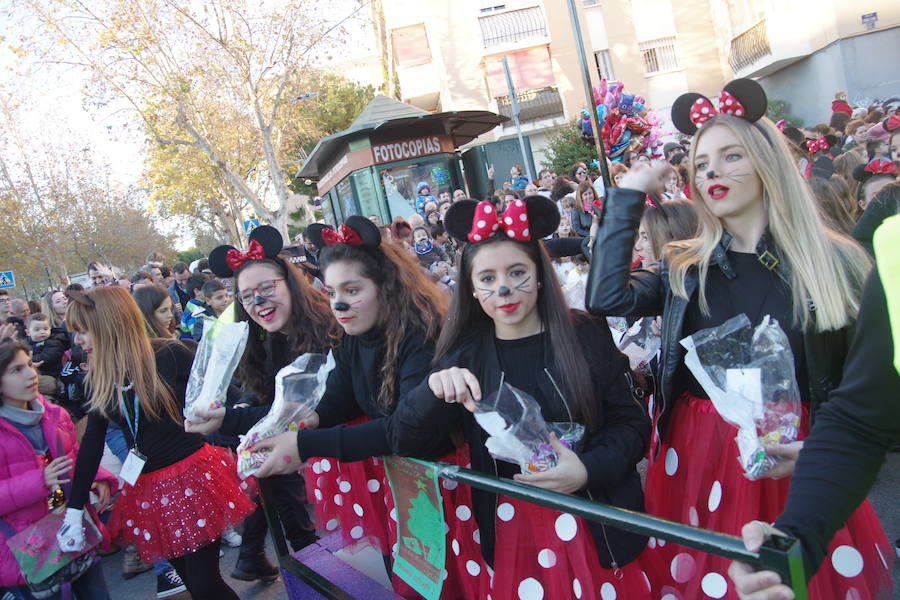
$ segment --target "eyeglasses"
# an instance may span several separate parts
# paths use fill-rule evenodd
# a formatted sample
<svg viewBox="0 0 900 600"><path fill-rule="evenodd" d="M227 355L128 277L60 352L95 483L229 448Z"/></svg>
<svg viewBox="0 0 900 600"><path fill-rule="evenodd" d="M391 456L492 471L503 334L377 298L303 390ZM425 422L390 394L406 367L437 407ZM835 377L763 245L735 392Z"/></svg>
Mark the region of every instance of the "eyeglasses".
<svg viewBox="0 0 900 600"><path fill-rule="evenodd" d="M275 295L277 287L277 282L285 280L282 278L264 281L257 287L243 290L237 295L237 299L246 307L252 305L257 295L264 298L270 298Z"/></svg>
<svg viewBox="0 0 900 600"><path fill-rule="evenodd" d="M580 169L576 171L576 174L587 174L587 170L581 169Z"/></svg>

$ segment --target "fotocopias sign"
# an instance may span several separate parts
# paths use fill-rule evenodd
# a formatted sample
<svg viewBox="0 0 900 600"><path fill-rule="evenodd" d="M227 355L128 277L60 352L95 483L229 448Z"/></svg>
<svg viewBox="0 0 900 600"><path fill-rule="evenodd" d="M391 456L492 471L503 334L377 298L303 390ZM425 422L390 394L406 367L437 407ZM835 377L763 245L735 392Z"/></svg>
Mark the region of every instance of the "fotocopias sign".
<svg viewBox="0 0 900 600"><path fill-rule="evenodd" d="M454 152L454 145L451 137L446 135L434 135L417 138L373 145L372 150L375 163L380 164L406 160L434 154Z"/></svg>

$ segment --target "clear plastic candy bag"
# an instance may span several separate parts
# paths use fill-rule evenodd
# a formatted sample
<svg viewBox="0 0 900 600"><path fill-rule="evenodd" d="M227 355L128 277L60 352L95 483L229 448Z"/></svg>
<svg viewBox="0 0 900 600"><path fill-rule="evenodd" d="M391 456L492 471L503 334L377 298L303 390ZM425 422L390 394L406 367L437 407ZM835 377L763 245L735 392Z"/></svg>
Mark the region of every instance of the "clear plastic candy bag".
<svg viewBox="0 0 900 600"><path fill-rule="evenodd" d="M776 320L767 315L756 329L752 328L746 315L741 314L714 328L702 330L682 340L681 344L687 349L685 364L707 393L720 416L739 429L736 439L746 477L752 480L761 478L779 462L779 458L767 455L764 444L786 444L797 441L802 411L801 399L795 377L793 356L788 339Z"/></svg>
<svg viewBox="0 0 900 600"><path fill-rule="evenodd" d="M186 420L195 421L195 409L219 408L223 406L229 384L243 354L247 342L249 327L247 322L221 323L213 319L209 319L204 328L206 333L198 344L186 389L184 415Z"/></svg>
<svg viewBox="0 0 900 600"><path fill-rule="evenodd" d="M278 372L275 379L275 396L269 412L243 436L237 450L237 466L239 476L243 478L251 476L262 466L269 454L268 450L252 451L248 448L264 439L274 437L288 431L296 431L304 426L304 422L311 417L324 393L328 376L335 364L332 354L327 355L307 353L302 355Z"/></svg>
<svg viewBox="0 0 900 600"><path fill-rule="evenodd" d="M478 409L475 413L475 420L490 436L484 445L494 458L519 465L522 473L527 474L544 471L556 466L559 457L548 440L551 432L555 432L560 442L576 451L580 450L585 430L583 425L574 422L552 423L546 422L536 401L527 394L505 383L501 383L499 390L476 404Z"/></svg>
<svg viewBox="0 0 900 600"><path fill-rule="evenodd" d="M658 354L661 344L661 330L657 321L658 317L644 317L636 321L625 333L617 343L618 349L628 357L631 370L646 375L651 375L650 361Z"/></svg>

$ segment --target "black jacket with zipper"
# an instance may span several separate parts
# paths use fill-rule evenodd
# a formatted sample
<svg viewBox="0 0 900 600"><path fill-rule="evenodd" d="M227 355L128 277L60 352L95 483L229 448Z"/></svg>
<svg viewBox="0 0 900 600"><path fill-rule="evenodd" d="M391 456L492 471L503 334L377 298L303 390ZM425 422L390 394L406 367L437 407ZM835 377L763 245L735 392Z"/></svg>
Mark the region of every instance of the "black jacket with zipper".
<svg viewBox="0 0 900 600"><path fill-rule="evenodd" d="M683 363L684 351L679 342L684 336L684 319L689 303L695 300L699 279L697 269L692 269L687 273L685 285L689 300L674 295L670 284L668 264L665 259L654 265L631 271L630 266L633 246L645 205L645 193L630 189L614 188L610 192L604 207L604 216L596 238L587 286L586 303L588 311L597 316L617 316L638 317L663 315L659 376L656 382L656 399L659 433L663 436L678 390L673 389L676 373ZM804 394L811 401L810 414L814 416L815 411L839 382L853 332L851 327L823 332L815 332L815 307L810 305L812 320L802 339L808 373L809 388ZM725 253L732 237L726 232L710 259L710 268L719 268L729 279L736 276ZM777 257L778 251L765 235L756 251L767 250ZM785 280L790 280L785 259L779 261L775 269Z"/></svg>
<svg viewBox="0 0 900 600"><path fill-rule="evenodd" d="M642 404L637 400L626 358L613 345L609 330L604 321L596 321L585 313L572 311L578 341L589 366L597 402L601 404L600 423L593 435L588 434L579 455L588 472L587 484L577 495L639 512L644 509L643 490L635 466L644 456L649 436L649 421ZM497 466L485 447L486 433L477 425L472 414L459 404L448 404L434 396L425 379L395 412L388 428L389 439L395 454L433 460L450 448L450 440L461 432L470 445L472 469L497 475ZM438 370L455 366L468 369L477 377L485 397L500 384L502 371L494 342L493 326L488 326L475 331L439 362ZM602 565L608 568L614 563L623 566L637 557L646 545L647 537L588 521ZM564 381L548 359L547 364L533 366L542 375L538 377L538 388L550 409L542 408L543 417L549 422L571 420L556 388L565 389ZM482 550L487 560L492 562L495 542L495 520L496 495L472 488L473 510L481 532Z"/></svg>

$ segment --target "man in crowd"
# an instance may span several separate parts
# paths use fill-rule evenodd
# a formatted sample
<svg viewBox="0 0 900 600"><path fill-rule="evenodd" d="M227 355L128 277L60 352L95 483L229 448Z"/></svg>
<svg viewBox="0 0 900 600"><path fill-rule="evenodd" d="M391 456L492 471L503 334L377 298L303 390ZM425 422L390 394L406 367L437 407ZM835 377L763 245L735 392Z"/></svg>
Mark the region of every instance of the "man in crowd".
<svg viewBox="0 0 900 600"><path fill-rule="evenodd" d="M98 287L110 285L116 283L116 278L112 271L112 269L100 261L93 261L88 266L88 274L94 287Z"/></svg>
<svg viewBox="0 0 900 600"><path fill-rule="evenodd" d="M178 306L183 311L190 297L185 287L188 279L191 275L188 265L183 262L176 262L172 268L172 273L174 277L174 281L168 289L174 305Z"/></svg>
<svg viewBox="0 0 900 600"><path fill-rule="evenodd" d="M556 173L550 169L542 169L539 173L539 186L538 193L550 199L550 194L554 183L557 177Z"/></svg>

